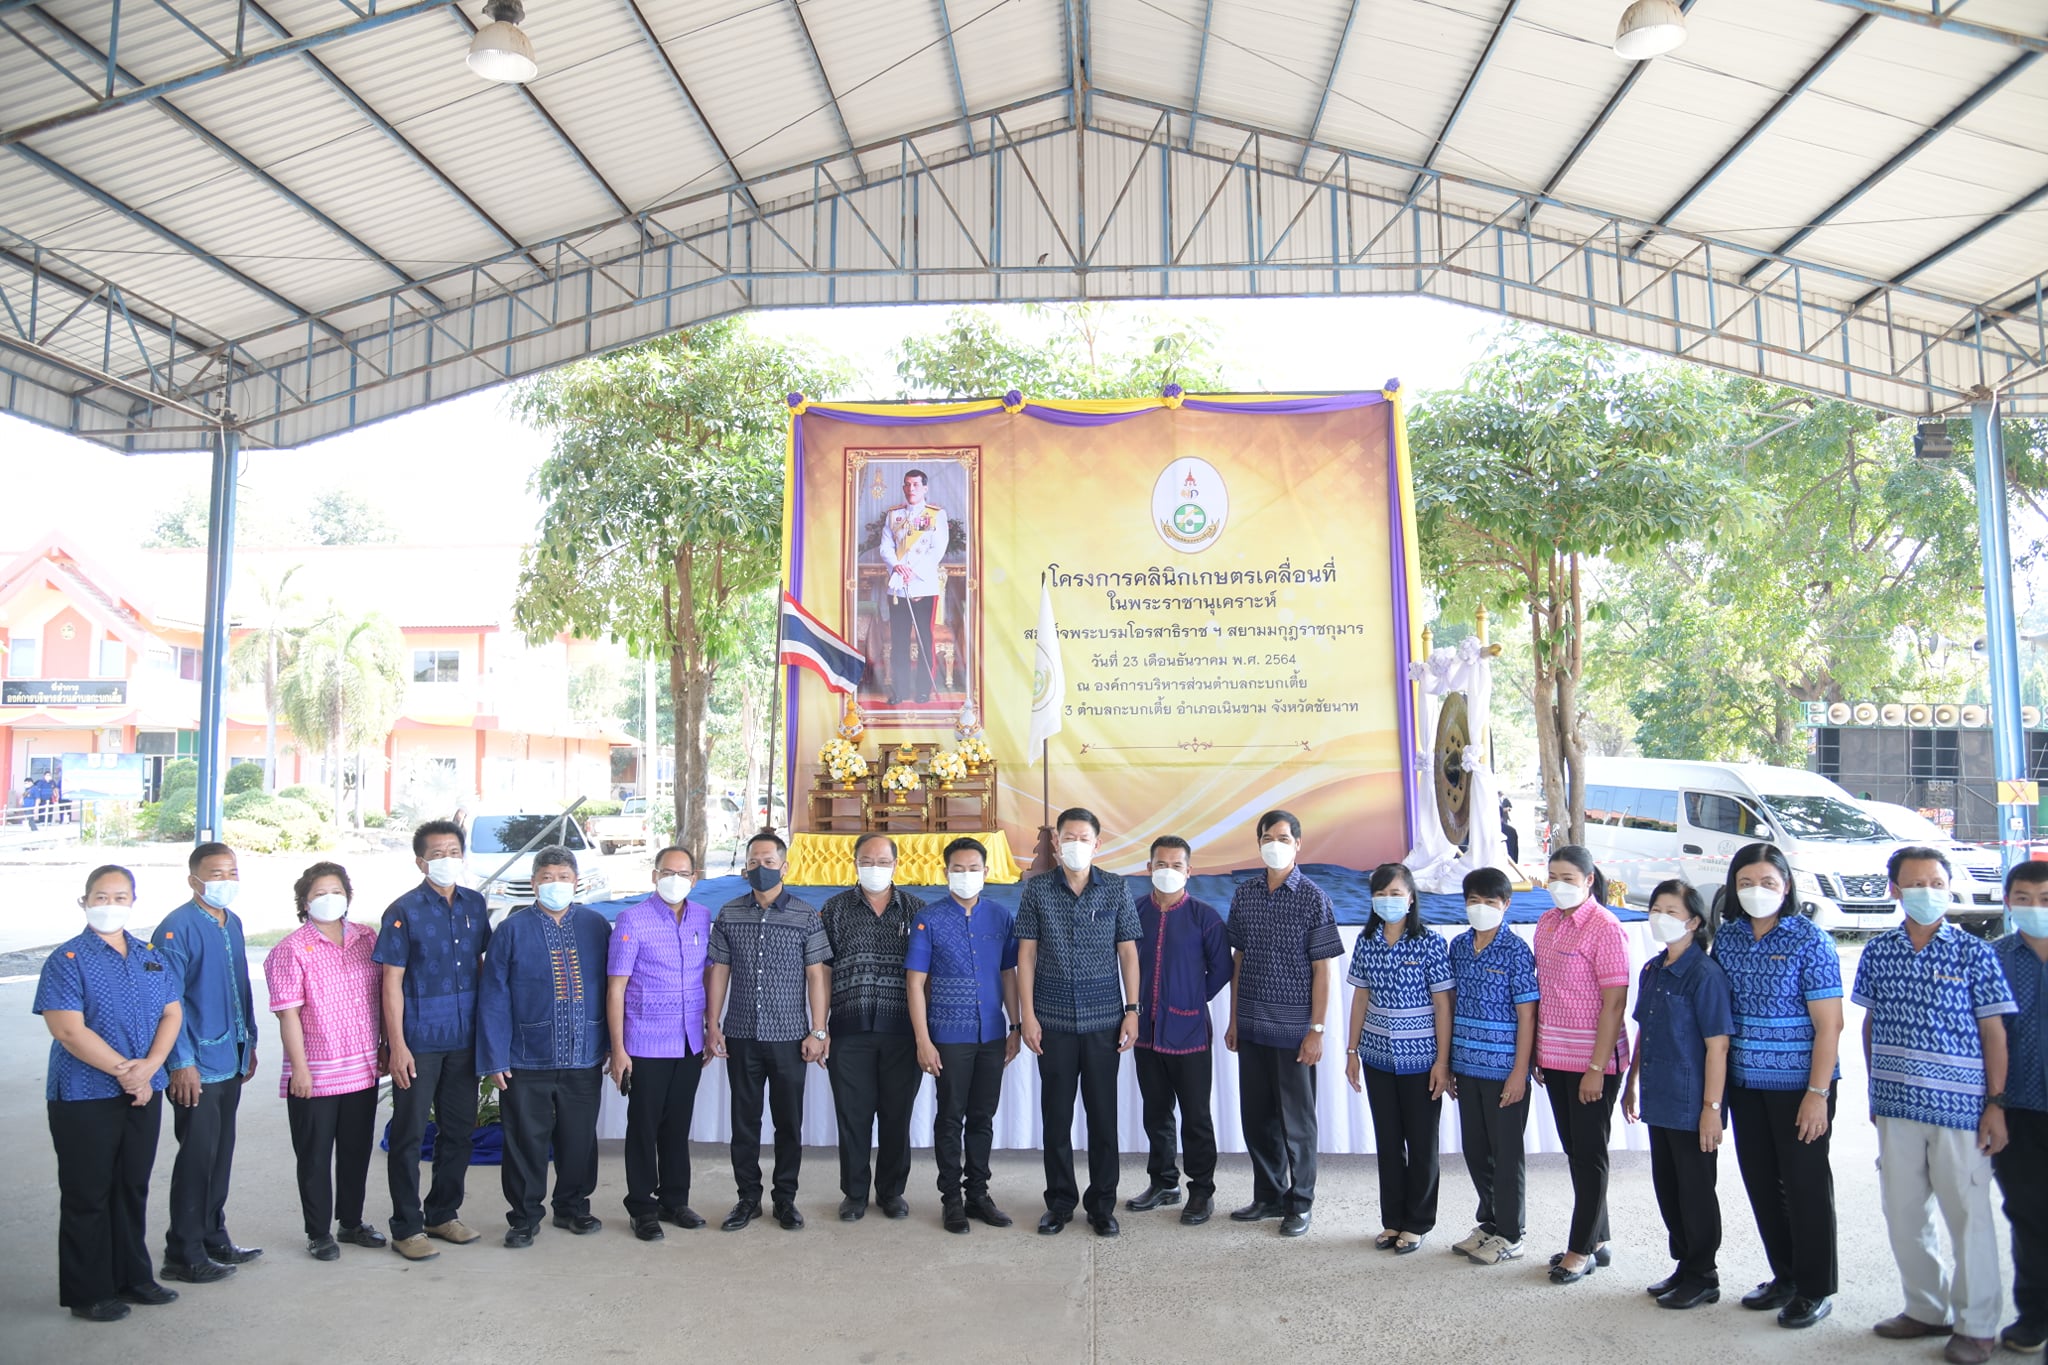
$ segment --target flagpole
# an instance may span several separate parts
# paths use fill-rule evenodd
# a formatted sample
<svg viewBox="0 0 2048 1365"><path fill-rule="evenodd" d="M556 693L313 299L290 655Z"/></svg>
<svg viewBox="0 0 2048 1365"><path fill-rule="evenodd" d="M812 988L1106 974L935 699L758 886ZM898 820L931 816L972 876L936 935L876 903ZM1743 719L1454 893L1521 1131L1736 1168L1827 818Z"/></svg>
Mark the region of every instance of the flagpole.
<svg viewBox="0 0 2048 1365"><path fill-rule="evenodd" d="M1042 822L1039 828L1032 861L1028 870L1031 875L1051 871L1055 866L1054 833L1051 823L1049 795L1049 736L1041 740ZM1046 572L1041 571L1041 595L1046 591Z"/></svg>

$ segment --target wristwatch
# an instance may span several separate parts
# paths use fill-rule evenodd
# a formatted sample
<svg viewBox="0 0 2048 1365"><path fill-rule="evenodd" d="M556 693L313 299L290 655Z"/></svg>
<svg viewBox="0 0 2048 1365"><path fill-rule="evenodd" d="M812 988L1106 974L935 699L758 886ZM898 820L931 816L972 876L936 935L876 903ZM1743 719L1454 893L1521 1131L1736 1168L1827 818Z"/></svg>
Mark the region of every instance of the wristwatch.
<svg viewBox="0 0 2048 1365"><path fill-rule="evenodd" d="M1316 1034L1321 1034L1325 1032L1325 1025L1321 1023L1313 1023L1309 1025L1309 1031Z"/></svg>
<svg viewBox="0 0 2048 1365"><path fill-rule="evenodd" d="M1123 1013L1129 1015L1135 1015L1139 1013L1140 1007L1137 1003L1126 1003L1123 1007Z"/></svg>
<svg viewBox="0 0 2048 1365"><path fill-rule="evenodd" d="M1022 1023L1011 1023L1009 1027L1009 1032L1014 1034L1021 1033Z"/></svg>
<svg viewBox="0 0 2048 1365"><path fill-rule="evenodd" d="M1825 1098L1829 1097L1831 1091L1827 1088L1809 1086L1806 1089L1807 1093Z"/></svg>
<svg viewBox="0 0 2048 1365"><path fill-rule="evenodd" d="M829 1040L829 1033L823 1029L813 1029L809 1036L813 1039L823 1042Z"/></svg>
<svg viewBox="0 0 2048 1365"><path fill-rule="evenodd" d="M2002 1090L1994 1094L1985 1095L1985 1106L1996 1106L2002 1109L2006 1107L2006 1093Z"/></svg>
<svg viewBox="0 0 2048 1365"><path fill-rule="evenodd" d="M1706 1108L1718 1114L1721 1110L1721 1102L1708 1100L1703 1102Z"/></svg>

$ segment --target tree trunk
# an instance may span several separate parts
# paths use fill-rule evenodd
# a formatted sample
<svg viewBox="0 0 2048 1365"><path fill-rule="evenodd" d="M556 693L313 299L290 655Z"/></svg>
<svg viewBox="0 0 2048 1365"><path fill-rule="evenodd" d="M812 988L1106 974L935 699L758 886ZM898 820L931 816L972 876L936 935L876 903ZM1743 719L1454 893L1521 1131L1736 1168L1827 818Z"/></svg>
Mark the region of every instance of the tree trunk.
<svg viewBox="0 0 2048 1365"><path fill-rule="evenodd" d="M266 706L265 737L265 791L273 793L277 790L277 730L276 719L279 664L277 639L273 628L268 641L264 690Z"/></svg>
<svg viewBox="0 0 2048 1365"><path fill-rule="evenodd" d="M1571 843L1583 844L1585 836L1585 746L1578 692L1583 669L1583 602L1579 559L1575 554L1568 559L1568 595L1553 613L1553 620L1561 616L1562 661L1555 674L1559 752L1563 763Z"/></svg>
<svg viewBox="0 0 2048 1365"><path fill-rule="evenodd" d="M709 746L705 726L712 677L696 615L693 549L686 545L678 548L671 561L671 577L663 586L663 615L669 642L670 686L674 725L675 784L675 843L689 850L694 863L701 868L708 840L705 812L708 781Z"/></svg>
<svg viewBox="0 0 2048 1365"><path fill-rule="evenodd" d="M751 833L761 796L762 760L757 744L762 737L761 720L763 709L759 688L749 683L741 683L740 740L745 763L742 791L742 827L744 832ZM761 823L773 825L773 813L771 809Z"/></svg>
<svg viewBox="0 0 2048 1365"><path fill-rule="evenodd" d="M1532 594L1529 609L1532 638L1532 704L1547 822L1551 830L1550 849L1568 840L1569 810L1557 724L1555 672L1545 641L1545 599Z"/></svg>

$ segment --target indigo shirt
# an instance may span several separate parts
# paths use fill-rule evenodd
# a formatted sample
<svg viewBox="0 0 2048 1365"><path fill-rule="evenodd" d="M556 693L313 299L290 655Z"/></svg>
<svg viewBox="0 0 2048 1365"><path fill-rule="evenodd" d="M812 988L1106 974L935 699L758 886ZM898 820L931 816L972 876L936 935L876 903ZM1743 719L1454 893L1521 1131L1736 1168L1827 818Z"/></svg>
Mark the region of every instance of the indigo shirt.
<svg viewBox="0 0 2048 1365"><path fill-rule="evenodd" d="M1092 866L1082 892L1077 897L1060 869L1041 874L1027 880L1016 915L1015 936L1036 943L1030 1011L1044 1031L1079 1034L1120 1027L1125 1001L1118 945L1140 939L1139 916L1125 879Z"/></svg>
<svg viewBox="0 0 2048 1365"><path fill-rule="evenodd" d="M1726 971L1693 942L1674 964L1661 952L1643 965L1633 1017L1639 1025L1639 1096L1641 1117L1646 1124L1669 1129L1696 1129L1705 1103L1706 1039L1733 1035L1731 996Z"/></svg>
<svg viewBox="0 0 2048 1365"><path fill-rule="evenodd" d="M1994 945L2017 1010L2005 1017L2008 1043L2008 1065L2005 1091L2007 1107L2048 1112L2048 964L2043 964L2021 934L2015 931Z"/></svg>
<svg viewBox="0 0 2048 1365"><path fill-rule="evenodd" d="M600 913L573 903L558 921L536 905L509 914L493 938L480 983L477 1016L476 1066L480 1076L505 1071L528 1071L581 1069L596 1066L607 1054L604 969L612 928Z"/></svg>
<svg viewBox="0 0 2048 1365"><path fill-rule="evenodd" d="M152 934L152 944L182 978L182 1024L167 1063L171 1071L196 1065L201 1083L218 1083L249 1073L257 1035L248 962L242 922L230 909L219 921L195 902L189 902L168 914Z"/></svg>
<svg viewBox="0 0 2048 1365"><path fill-rule="evenodd" d="M812 1029L808 1004L807 967L832 961L832 950L817 910L783 890L765 911L750 892L723 905L713 922L709 946L709 959L731 969L721 1030L726 1037L763 1042L801 1041Z"/></svg>
<svg viewBox="0 0 2048 1365"><path fill-rule="evenodd" d="M1311 1025L1313 983L1319 962L1343 955L1328 894L1296 867L1277 889L1269 891L1264 870L1237 885L1226 927L1231 948L1242 955L1237 968L1236 1016L1239 1041L1290 1050L1300 1046Z"/></svg>
<svg viewBox="0 0 2048 1365"><path fill-rule="evenodd" d="M1209 1002L1231 981L1231 960L1227 930L1215 908L1185 892L1176 904L1162 910L1154 893L1138 901L1140 932L1138 952L1140 970L1138 1046L1164 1054L1194 1054L1210 1049L1213 1035Z"/></svg>
<svg viewBox="0 0 2048 1365"><path fill-rule="evenodd" d="M52 1010L82 1012L85 1026L123 1058L136 1059L147 1055L166 1008L181 997L183 979L162 953L130 934L125 956L107 944L97 933L89 929L52 951L42 966L32 1009L38 1016ZM75 1057L53 1038L50 1047L46 1078L47 1101L83 1101L119 1098L125 1093L114 1077ZM166 1088L167 1071L159 1066L152 1078L152 1091Z"/></svg>
<svg viewBox="0 0 2048 1365"><path fill-rule="evenodd" d="M471 888L454 887L452 902L424 879L419 886L394 901L384 914L372 956L375 963L404 968L402 983L404 1045L414 1054L467 1051L475 1045L477 995L482 961L493 934L485 897Z"/></svg>
<svg viewBox="0 0 2048 1365"><path fill-rule="evenodd" d="M2012 994L1995 948L1958 928L1943 924L1925 948L1915 951L1903 926L1872 938L1863 950L1851 999L1868 1010L1872 1033L1869 1091L1872 1115L1970 1131L1978 1128L1985 1093L1979 1019L2015 1012Z"/></svg>
<svg viewBox="0 0 2048 1365"><path fill-rule="evenodd" d="M1454 989L1451 1061L1454 1075L1492 1081L1507 1081L1513 1068L1519 1031L1519 1005L1537 1003L1539 996L1533 953L1527 943L1503 924L1483 951L1475 951L1476 931L1469 930L1451 942L1448 953ZM1531 1037L1531 1064L1534 1060L1534 1041Z"/></svg>
<svg viewBox="0 0 2048 1365"><path fill-rule="evenodd" d="M1424 1074L1434 1068L1437 1046L1433 996L1454 989L1446 940L1426 927L1389 945L1376 918L1361 930L1355 945L1348 976L1349 985L1368 991L1367 1011L1357 1045L1362 1063L1384 1073L1401 1075Z"/></svg>
<svg viewBox="0 0 2048 1365"><path fill-rule="evenodd" d="M858 886L828 898L819 915L831 948L831 998L829 1030L833 1033L872 1033L908 1037L912 1033L905 996L905 951L915 914L925 907L923 899L893 886L887 907L877 915Z"/></svg>
<svg viewBox="0 0 2048 1365"><path fill-rule="evenodd" d="M933 1044L975 1044L1005 1041L1009 1030L1002 993L1002 974L1016 969L1017 951L1013 917L1006 908L986 900L979 901L971 913L949 894L923 906L911 923L904 963L905 970L927 973L927 1033Z"/></svg>
<svg viewBox="0 0 2048 1365"><path fill-rule="evenodd" d="M629 1056L640 1058L680 1058L704 1053L703 1025L706 1003L704 980L712 914L707 906L686 899L681 917L657 895L652 895L619 914L609 941L607 975L626 978L623 1002L623 1044Z"/></svg>
<svg viewBox="0 0 2048 1365"><path fill-rule="evenodd" d="M1810 1080L1814 1031L1809 1005L1816 1000L1838 999L1844 994L1838 953L1832 938L1808 918L1783 917L1759 939L1748 922L1725 921L1711 951L1728 975L1734 1010L1729 1067L1730 1084L1761 1090L1805 1090ZM1841 1077L1838 1063L1833 1078Z"/></svg>

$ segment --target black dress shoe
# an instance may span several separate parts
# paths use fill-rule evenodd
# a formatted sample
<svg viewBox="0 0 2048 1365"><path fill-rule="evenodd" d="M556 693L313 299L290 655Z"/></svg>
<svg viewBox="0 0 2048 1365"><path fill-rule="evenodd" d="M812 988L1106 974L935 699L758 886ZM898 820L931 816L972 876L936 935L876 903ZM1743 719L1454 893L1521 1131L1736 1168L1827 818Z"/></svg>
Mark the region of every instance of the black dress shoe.
<svg viewBox="0 0 2048 1365"><path fill-rule="evenodd" d="M862 1220L867 1210L867 1201L849 1197L842 1199L838 1207L838 1219L843 1222L852 1222Z"/></svg>
<svg viewBox="0 0 2048 1365"><path fill-rule="evenodd" d="M1594 1274L1598 1264L1597 1256L1585 1258L1579 1269L1574 1270L1566 1266L1561 1252L1552 1262L1549 1268L1549 1278L1552 1283L1560 1285L1574 1283L1587 1278Z"/></svg>
<svg viewBox="0 0 2048 1365"><path fill-rule="evenodd" d="M706 1220L689 1207L685 1206L679 1209L661 1211L660 1218L687 1230L702 1229L706 1224Z"/></svg>
<svg viewBox="0 0 2048 1365"><path fill-rule="evenodd" d="M245 1248L229 1244L225 1246L207 1246L205 1250L208 1258L219 1264L228 1265L238 1265L252 1262L260 1257L263 1253L261 1248Z"/></svg>
<svg viewBox="0 0 2048 1365"><path fill-rule="evenodd" d="M942 1224L948 1233L964 1234L970 1231L971 1225L964 1206L959 1200L947 1200L942 1202Z"/></svg>
<svg viewBox="0 0 2048 1365"><path fill-rule="evenodd" d="M1284 1214L1279 1232L1282 1237L1302 1237L1309 1231L1311 1223L1311 1213L1305 1210Z"/></svg>
<svg viewBox="0 0 2048 1365"><path fill-rule="evenodd" d="M118 1297L128 1303L145 1306L162 1306L178 1300L178 1293L154 1282L128 1287L119 1291Z"/></svg>
<svg viewBox="0 0 2048 1365"><path fill-rule="evenodd" d="M762 1214L759 1202L742 1200L736 1204L723 1221L720 1230L734 1231L743 1229Z"/></svg>
<svg viewBox="0 0 2048 1365"><path fill-rule="evenodd" d="M1163 1185L1154 1181L1139 1195L1127 1200L1125 1206L1130 1211L1149 1211L1165 1206L1180 1205L1182 1197L1178 1185Z"/></svg>
<svg viewBox="0 0 2048 1365"><path fill-rule="evenodd" d="M234 1274L236 1268L209 1260L198 1265L166 1260L161 1267L161 1278L192 1284L206 1284L218 1282Z"/></svg>
<svg viewBox="0 0 2048 1365"><path fill-rule="evenodd" d="M804 1218L793 1203L777 1204L774 1209L774 1218L783 1230L798 1230L804 1227Z"/></svg>
<svg viewBox="0 0 2048 1365"><path fill-rule="evenodd" d="M1720 1300L1719 1286L1681 1285L1656 1299L1661 1308L1677 1310L1687 1310L1716 1303Z"/></svg>
<svg viewBox="0 0 2048 1365"><path fill-rule="evenodd" d="M1680 1276L1674 1270L1672 1274L1646 1287L1646 1292L1653 1298L1658 1298L1674 1289L1678 1288L1681 1282Z"/></svg>
<svg viewBox="0 0 2048 1365"><path fill-rule="evenodd" d="M1832 1305L1830 1298L1813 1299L1795 1295L1779 1312L1776 1320L1781 1327L1796 1329L1808 1328L1831 1314Z"/></svg>
<svg viewBox="0 0 2048 1365"><path fill-rule="evenodd" d="M334 1261L340 1258L340 1246L331 1234L323 1234L308 1240L308 1252L314 1259L322 1261Z"/></svg>
<svg viewBox="0 0 2048 1365"><path fill-rule="evenodd" d="M1199 1225L1207 1222L1213 1214L1213 1198L1208 1195L1191 1195L1179 1216L1179 1221L1185 1225Z"/></svg>
<svg viewBox="0 0 2048 1365"><path fill-rule="evenodd" d="M1231 1212L1230 1217L1233 1221L1250 1222L1285 1218L1285 1211L1279 1203L1270 1203L1254 1202Z"/></svg>
<svg viewBox="0 0 2048 1365"><path fill-rule="evenodd" d="M1603 1268L1608 1267L1612 1260L1612 1252L1608 1244L1603 1243L1595 1249L1591 1257L1591 1265ZM1552 1254L1548 1263L1552 1268L1560 1267L1566 1253L1561 1252Z"/></svg>
<svg viewBox="0 0 2048 1365"><path fill-rule="evenodd" d="M998 1207L988 1194L968 1198L965 1202L965 1209L969 1216L978 1219L989 1226L999 1228L1012 1227L1014 1219Z"/></svg>
<svg viewBox="0 0 2048 1365"><path fill-rule="evenodd" d="M335 1235L337 1241L369 1249L377 1249L385 1247L388 1243L384 1234L367 1224L359 1224L353 1227L342 1227Z"/></svg>
<svg viewBox="0 0 2048 1365"><path fill-rule="evenodd" d="M1740 1300L1742 1307L1755 1311L1776 1311L1791 1303L1796 1296L1795 1286L1772 1280L1760 1284Z"/></svg>
<svg viewBox="0 0 2048 1365"><path fill-rule="evenodd" d="M910 1213L910 1207L905 1199L899 1196L879 1200L879 1206L884 1216L893 1220L898 1220L908 1217Z"/></svg>
<svg viewBox="0 0 2048 1365"><path fill-rule="evenodd" d="M1110 1238L1120 1235L1120 1226L1115 1216L1109 1213L1097 1215L1089 1215L1088 1223L1099 1237Z"/></svg>
<svg viewBox="0 0 2048 1365"><path fill-rule="evenodd" d="M128 1304L118 1299L105 1299L88 1305L74 1306L70 1310L73 1316L95 1322L114 1322L126 1318L130 1312Z"/></svg>
<svg viewBox="0 0 2048 1365"><path fill-rule="evenodd" d="M1072 1219L1072 1212L1047 1211L1040 1219L1037 1228L1039 1235L1050 1236L1059 1234Z"/></svg>
<svg viewBox="0 0 2048 1365"><path fill-rule="evenodd" d="M652 1242L666 1239L658 1217L651 1215L639 1215L632 1218L631 1227L634 1234L639 1240Z"/></svg>
<svg viewBox="0 0 2048 1365"><path fill-rule="evenodd" d="M575 1235L590 1235L601 1231L603 1225L601 1219L589 1214L558 1214L553 1215L552 1222L555 1227L571 1231Z"/></svg>
<svg viewBox="0 0 2048 1365"><path fill-rule="evenodd" d="M535 1232L532 1228L512 1227L504 1234L503 1245L511 1249L519 1249L530 1248L533 1244Z"/></svg>

